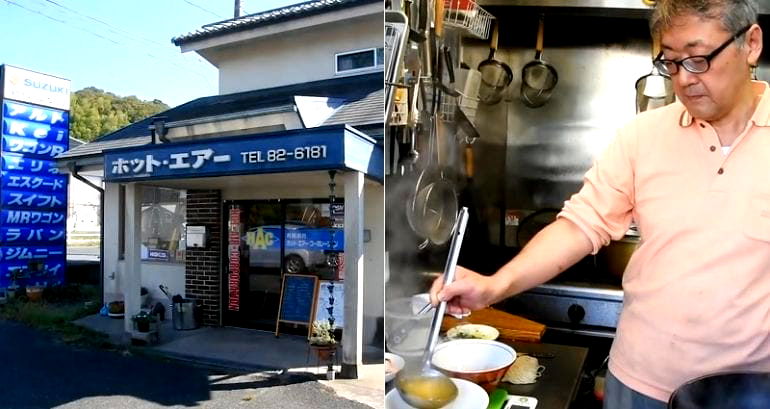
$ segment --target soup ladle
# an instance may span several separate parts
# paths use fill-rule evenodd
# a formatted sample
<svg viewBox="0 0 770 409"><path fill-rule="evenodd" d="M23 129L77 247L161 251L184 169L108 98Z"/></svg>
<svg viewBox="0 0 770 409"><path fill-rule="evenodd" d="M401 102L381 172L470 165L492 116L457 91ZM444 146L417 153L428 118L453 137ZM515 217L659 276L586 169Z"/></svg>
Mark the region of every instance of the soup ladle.
<svg viewBox="0 0 770 409"><path fill-rule="evenodd" d="M438 339L442 321L447 305L446 301L441 301L435 310L430 329L428 342L420 365L416 367L406 368L398 373L395 380L395 386L404 401L414 407L420 409L437 409L445 406L455 400L458 394L458 388L450 378L431 366L432 356ZM444 285L451 283L454 279L459 253L468 220L468 209L464 206L458 214L454 229L448 257L444 270Z"/></svg>

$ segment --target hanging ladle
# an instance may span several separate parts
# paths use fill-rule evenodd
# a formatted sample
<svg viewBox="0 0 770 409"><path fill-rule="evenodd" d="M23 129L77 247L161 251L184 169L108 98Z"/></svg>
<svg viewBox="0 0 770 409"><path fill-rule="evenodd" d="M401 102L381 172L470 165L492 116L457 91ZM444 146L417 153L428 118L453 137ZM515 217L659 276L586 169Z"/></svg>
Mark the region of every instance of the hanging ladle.
<svg viewBox="0 0 770 409"><path fill-rule="evenodd" d="M432 357L439 335L444 314L446 310L446 301L442 301L435 310L424 355L420 367L406 368L398 373L395 380L395 386L404 401L417 409L438 409L455 400L458 394L458 388L451 379L431 366ZM468 219L468 209L464 206L458 214L446 264L444 270L444 285L451 283L454 279L459 254Z"/></svg>

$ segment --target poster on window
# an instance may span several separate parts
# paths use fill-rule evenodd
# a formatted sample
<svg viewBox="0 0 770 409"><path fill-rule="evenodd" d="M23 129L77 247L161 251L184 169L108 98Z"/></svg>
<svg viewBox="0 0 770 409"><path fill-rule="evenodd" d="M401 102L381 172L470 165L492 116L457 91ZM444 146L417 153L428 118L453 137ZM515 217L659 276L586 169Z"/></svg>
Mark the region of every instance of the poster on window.
<svg viewBox="0 0 770 409"><path fill-rule="evenodd" d="M316 307L316 313L315 320L328 321L331 316L334 328L342 328L344 325L344 283L340 281L329 281L321 280L319 286Z"/></svg>
<svg viewBox="0 0 770 409"><path fill-rule="evenodd" d="M344 228L344 203L332 203L330 206L330 210L332 223L334 228L340 228L340 229Z"/></svg>
<svg viewBox="0 0 770 409"><path fill-rule="evenodd" d="M239 311L240 297L239 291L240 289L240 253L241 235L240 231L241 221L241 209L234 207L230 209L228 235L228 264L229 268L228 275L228 309L231 311Z"/></svg>

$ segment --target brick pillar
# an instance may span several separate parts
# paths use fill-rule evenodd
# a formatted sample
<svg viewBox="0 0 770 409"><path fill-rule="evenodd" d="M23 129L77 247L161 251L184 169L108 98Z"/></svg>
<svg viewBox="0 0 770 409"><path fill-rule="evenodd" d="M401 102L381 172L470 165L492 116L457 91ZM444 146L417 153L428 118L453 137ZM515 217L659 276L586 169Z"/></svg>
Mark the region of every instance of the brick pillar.
<svg viewBox="0 0 770 409"><path fill-rule="evenodd" d="M187 190L187 226L205 226L208 237L206 247L202 248L186 248L186 268L185 287L186 297L203 301L203 326L221 326L221 239L222 207L221 192L217 190Z"/></svg>

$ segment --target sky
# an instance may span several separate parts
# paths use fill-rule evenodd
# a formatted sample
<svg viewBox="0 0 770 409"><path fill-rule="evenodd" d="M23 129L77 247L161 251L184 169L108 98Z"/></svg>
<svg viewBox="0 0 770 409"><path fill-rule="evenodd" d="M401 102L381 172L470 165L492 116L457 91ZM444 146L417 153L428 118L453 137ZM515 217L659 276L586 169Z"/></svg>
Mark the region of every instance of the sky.
<svg viewBox="0 0 770 409"><path fill-rule="evenodd" d="M194 52L181 53L181 49L171 43L171 38L192 32L206 24L233 18L234 0L0 0L0 64L7 64L71 80L71 89L75 91L92 86L122 96L133 95L142 100L160 100L172 107L200 97L218 94L218 76L216 68ZM255 13L304 2L300 0L240 0L247 14Z"/></svg>

